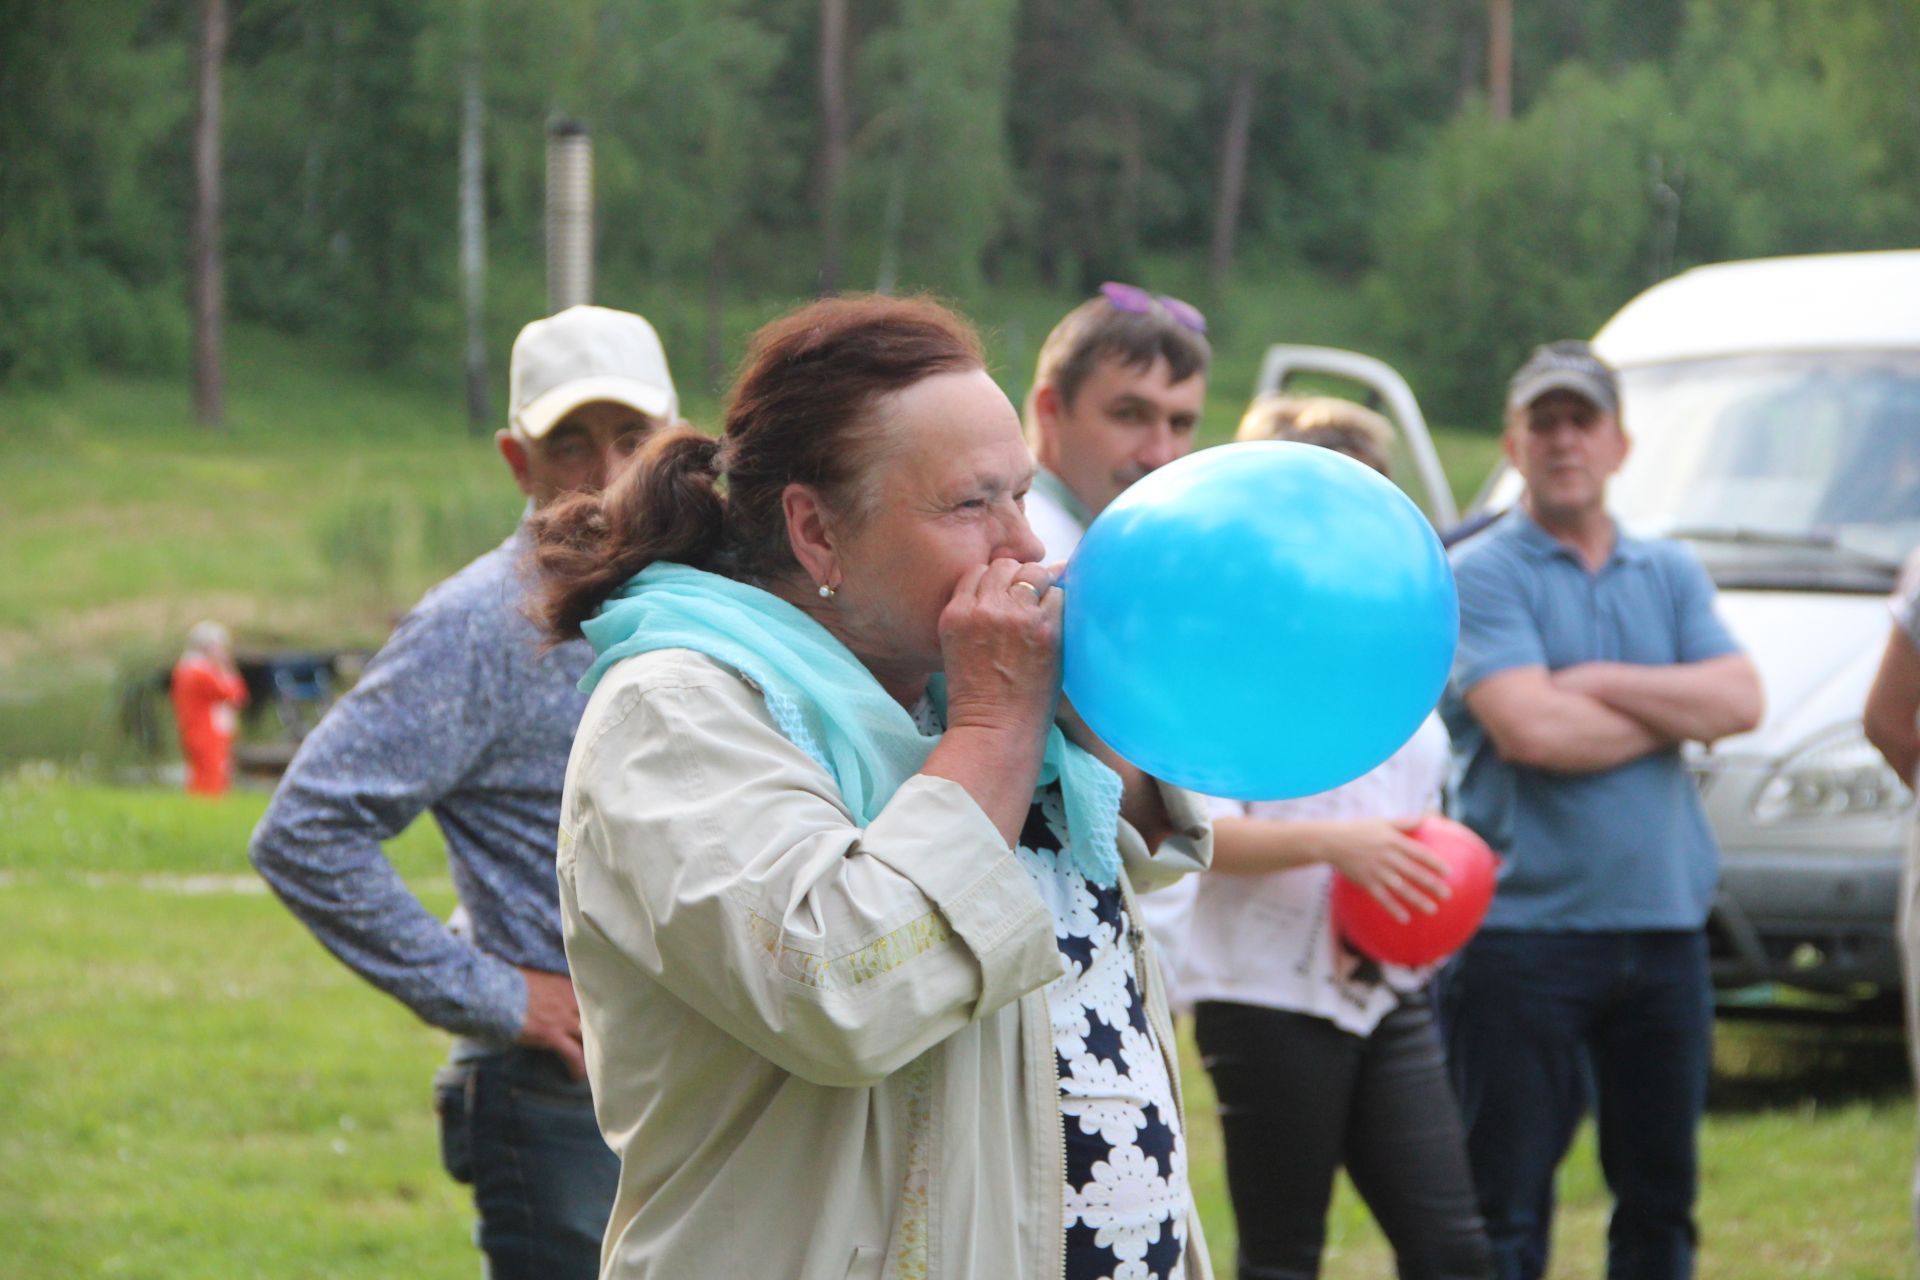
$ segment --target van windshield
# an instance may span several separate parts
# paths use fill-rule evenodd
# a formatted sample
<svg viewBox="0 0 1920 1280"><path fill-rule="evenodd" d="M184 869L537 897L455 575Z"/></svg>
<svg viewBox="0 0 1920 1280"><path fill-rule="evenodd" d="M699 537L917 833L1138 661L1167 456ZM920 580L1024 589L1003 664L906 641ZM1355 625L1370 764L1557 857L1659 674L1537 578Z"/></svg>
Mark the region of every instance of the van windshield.
<svg viewBox="0 0 1920 1280"><path fill-rule="evenodd" d="M1885 590L1903 558L1920 543L1920 352L1777 354L1673 363L1627 370L1622 373L1622 417L1634 442L1625 465L1609 486L1608 505L1630 528L1644 535L1684 537L1695 544L1721 583ZM1520 478L1508 468L1486 494L1488 508L1502 508L1519 496Z"/></svg>
<svg viewBox="0 0 1920 1280"><path fill-rule="evenodd" d="M1622 377L1623 416L1635 445L1609 490L1610 505L1629 526L1644 532L1778 550L1797 547L1864 565L1877 561L1893 567L1920 542L1920 353L1794 353L1685 363L1628 370Z"/></svg>

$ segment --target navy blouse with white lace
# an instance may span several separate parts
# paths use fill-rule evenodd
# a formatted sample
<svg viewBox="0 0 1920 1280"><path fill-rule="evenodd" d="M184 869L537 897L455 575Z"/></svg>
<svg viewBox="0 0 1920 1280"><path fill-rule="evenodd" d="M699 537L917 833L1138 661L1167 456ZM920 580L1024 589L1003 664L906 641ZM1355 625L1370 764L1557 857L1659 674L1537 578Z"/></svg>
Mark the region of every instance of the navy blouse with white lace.
<svg viewBox="0 0 1920 1280"><path fill-rule="evenodd" d="M1047 988L1060 1088L1067 1174L1065 1190L1066 1280L1170 1280L1180 1274L1186 1242L1189 1198L1184 1140L1165 1059L1147 1018L1136 960L1135 929L1117 889L1097 886L1073 870L1066 855L1067 827L1058 789L1050 786L1031 810L1016 853L1054 914L1056 937L1068 970Z"/></svg>

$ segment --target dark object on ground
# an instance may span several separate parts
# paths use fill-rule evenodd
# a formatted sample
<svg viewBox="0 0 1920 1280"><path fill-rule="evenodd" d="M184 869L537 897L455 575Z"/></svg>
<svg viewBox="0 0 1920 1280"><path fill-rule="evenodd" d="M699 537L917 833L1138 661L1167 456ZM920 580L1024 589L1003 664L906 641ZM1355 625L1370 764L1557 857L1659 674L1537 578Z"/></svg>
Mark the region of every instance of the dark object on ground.
<svg viewBox="0 0 1920 1280"><path fill-rule="evenodd" d="M283 650L243 653L235 659L250 696L234 755L236 767L244 773L274 777L283 770L302 740L332 704L356 680L372 653L365 650ZM148 760L158 760L172 750L175 738L168 698L170 670L162 666L125 680L119 693L122 730Z"/></svg>

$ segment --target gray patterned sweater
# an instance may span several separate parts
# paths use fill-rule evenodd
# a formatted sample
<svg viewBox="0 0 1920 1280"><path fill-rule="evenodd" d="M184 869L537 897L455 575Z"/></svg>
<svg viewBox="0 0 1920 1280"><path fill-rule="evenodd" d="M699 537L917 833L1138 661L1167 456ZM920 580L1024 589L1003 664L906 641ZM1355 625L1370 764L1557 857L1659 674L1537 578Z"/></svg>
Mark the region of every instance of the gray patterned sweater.
<svg viewBox="0 0 1920 1280"><path fill-rule="evenodd" d="M519 570L527 544L524 526L499 547L431 590L400 624L359 681L302 744L251 841L251 861L283 901L340 960L431 1024L480 1041L510 1043L524 1021L526 990L517 966L565 973L555 877L555 846L561 790L571 743L587 697L574 686L592 658L580 640L541 655L537 630L521 613L526 594ZM385 857L381 845L424 811L430 811L444 836L454 887L469 919L470 938L458 936L421 904Z"/></svg>

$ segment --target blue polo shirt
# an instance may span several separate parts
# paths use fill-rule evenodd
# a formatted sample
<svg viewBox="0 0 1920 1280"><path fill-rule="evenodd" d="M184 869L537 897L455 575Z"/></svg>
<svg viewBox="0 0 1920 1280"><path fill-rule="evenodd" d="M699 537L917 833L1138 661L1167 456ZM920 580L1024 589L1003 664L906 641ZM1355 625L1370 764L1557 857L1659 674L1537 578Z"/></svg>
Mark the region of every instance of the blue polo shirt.
<svg viewBox="0 0 1920 1280"><path fill-rule="evenodd" d="M1702 661L1738 650L1714 611L1714 586L1691 552L1676 542L1632 538L1621 528L1611 558L1596 573L1517 507L1496 524L1451 552L1461 609L1461 637L1441 710L1454 742L1456 815L1506 859L1486 927L1574 932L1693 929L1705 924L1717 880L1718 851L1677 746L1593 774L1558 773L1505 763L1463 703L1464 692L1501 671L1534 665L1553 671L1593 660L1664 665Z"/></svg>

